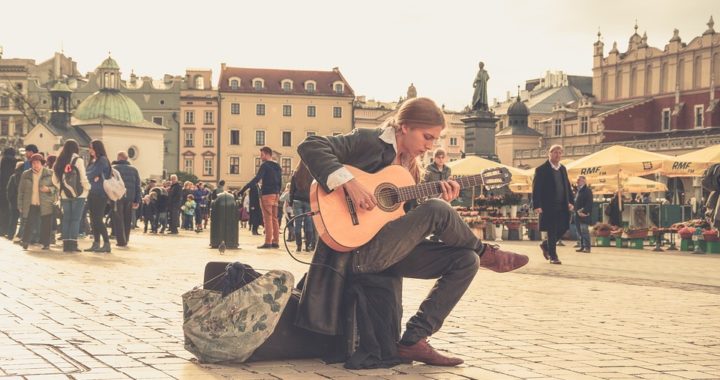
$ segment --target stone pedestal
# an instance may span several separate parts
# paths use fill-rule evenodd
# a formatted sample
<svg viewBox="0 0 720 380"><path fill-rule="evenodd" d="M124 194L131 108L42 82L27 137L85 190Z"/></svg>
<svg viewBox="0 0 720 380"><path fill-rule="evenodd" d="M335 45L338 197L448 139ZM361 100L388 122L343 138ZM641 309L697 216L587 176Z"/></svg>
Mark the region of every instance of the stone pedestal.
<svg viewBox="0 0 720 380"><path fill-rule="evenodd" d="M461 119L465 126L465 153L468 155L474 155L495 161L499 160L495 151L495 124L498 119L493 113L486 111L474 111L468 117Z"/></svg>

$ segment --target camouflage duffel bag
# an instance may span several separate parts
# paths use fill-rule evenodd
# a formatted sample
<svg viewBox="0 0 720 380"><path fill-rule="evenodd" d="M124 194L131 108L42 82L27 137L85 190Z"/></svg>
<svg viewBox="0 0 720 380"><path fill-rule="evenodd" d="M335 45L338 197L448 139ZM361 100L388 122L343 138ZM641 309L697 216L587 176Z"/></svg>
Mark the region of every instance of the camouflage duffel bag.
<svg viewBox="0 0 720 380"><path fill-rule="evenodd" d="M228 361L233 362L244 362L271 335L289 299L294 281L293 275L286 271L272 270L229 294L223 298L221 292L203 289L194 289L182 295L184 314L183 330L185 338L185 348L197 357L199 361L208 363Z"/></svg>

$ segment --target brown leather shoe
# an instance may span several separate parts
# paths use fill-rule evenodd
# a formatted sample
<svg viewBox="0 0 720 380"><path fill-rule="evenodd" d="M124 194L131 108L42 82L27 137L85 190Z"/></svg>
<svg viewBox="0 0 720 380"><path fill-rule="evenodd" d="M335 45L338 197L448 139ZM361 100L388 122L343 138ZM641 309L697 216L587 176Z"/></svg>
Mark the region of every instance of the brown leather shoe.
<svg viewBox="0 0 720 380"><path fill-rule="evenodd" d="M500 250L499 246L486 244L486 247L480 258L481 259L480 266L491 270L500 273L511 271L519 268L527 264L529 260L527 256Z"/></svg>
<svg viewBox="0 0 720 380"><path fill-rule="evenodd" d="M465 361L459 358L444 356L437 351L424 339L411 346L407 346L400 344L397 345L398 355L401 359L409 361L417 361L436 366L456 366L461 364Z"/></svg>

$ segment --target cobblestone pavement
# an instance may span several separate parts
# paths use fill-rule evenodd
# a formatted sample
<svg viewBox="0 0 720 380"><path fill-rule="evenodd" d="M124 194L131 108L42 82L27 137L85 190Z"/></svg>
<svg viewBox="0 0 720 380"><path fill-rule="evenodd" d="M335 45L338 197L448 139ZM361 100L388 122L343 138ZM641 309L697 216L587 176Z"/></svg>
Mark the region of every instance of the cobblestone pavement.
<svg viewBox="0 0 720 380"><path fill-rule="evenodd" d="M499 274L481 269L466 295L431 341L434 346L465 358L465 365L452 369L419 364L398 366L394 368L356 371L314 360L281 361L231 365L200 365L183 349L181 294L200 283L206 261L242 261L260 269L285 268L300 277L306 267L291 260L283 250L259 251L254 248L262 240L241 230L241 250L227 250L224 255L208 247L208 233L181 232L179 236L144 235L134 231L128 249L114 248L110 255L40 251L38 246L27 252L4 239L0 243L0 377L34 379L227 379L341 379L350 377L441 379L720 379L720 255L699 255L596 247L591 255L576 253L569 246L558 248L563 265L545 264L535 242L508 242L502 246L531 255L531 263L514 273ZM405 280L404 317L411 315L432 285L431 281ZM80 246L90 246L87 239Z"/></svg>

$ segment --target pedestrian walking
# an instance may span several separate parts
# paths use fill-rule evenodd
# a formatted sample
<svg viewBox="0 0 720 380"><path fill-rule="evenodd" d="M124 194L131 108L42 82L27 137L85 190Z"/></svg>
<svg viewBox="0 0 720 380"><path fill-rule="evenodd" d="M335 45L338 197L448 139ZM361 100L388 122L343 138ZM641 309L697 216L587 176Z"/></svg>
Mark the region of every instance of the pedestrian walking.
<svg viewBox="0 0 720 380"><path fill-rule="evenodd" d="M574 206L575 212L574 214L575 226L580 244L576 252L591 253L590 243L589 224L591 224L591 215L593 207L593 192L587 184L585 176L580 175L577 179L577 190L574 201Z"/></svg>
<svg viewBox="0 0 720 380"><path fill-rule="evenodd" d="M77 242L80 230L80 223L91 186L88 180L84 160L79 155L79 145L74 139L66 140L54 166L52 179L55 186L58 190L62 212L61 231L61 238L63 242L63 252L80 252Z"/></svg>
<svg viewBox="0 0 720 380"><path fill-rule="evenodd" d="M540 245L544 257L552 264L561 264L557 252L557 243L569 228L570 220L570 212L574 209L572 192L566 169L560 162L563 152L562 146L553 144L548 153L548 160L536 168L532 189L533 206L535 211L539 216L540 231L547 231L547 237Z"/></svg>
<svg viewBox="0 0 720 380"><path fill-rule="evenodd" d="M279 248L279 225L277 217L279 196L281 189L281 169L279 164L273 160L271 148L265 146L260 149L260 158L262 162L256 176L247 184L241 190L242 193L262 180L260 201L262 211L263 221L265 232L265 243L257 248L262 249Z"/></svg>
<svg viewBox="0 0 720 380"><path fill-rule="evenodd" d="M142 196L141 182L139 172L128 160L128 154L124 151L117 152L117 160L113 162L113 168L117 170L121 177L125 186L126 191L123 197L115 201L112 210L112 215L113 229L118 247L124 247L128 245L131 231L133 224L132 216L133 210L138 208L141 202Z"/></svg>
<svg viewBox="0 0 720 380"><path fill-rule="evenodd" d="M106 178L110 178L112 174L111 167L104 145L101 140L94 140L90 142L89 153L91 158L90 163L86 171L87 178L90 184L90 190L87 200L94 240L92 246L84 251L102 253L111 253L111 248L107 228L104 220L106 208L109 199L104 189L103 184ZM102 237L103 246L99 245Z"/></svg>
<svg viewBox="0 0 720 380"><path fill-rule="evenodd" d="M6 188L7 198L9 204L8 217L8 227L6 236L8 240L13 240L18 229L18 221L20 218L20 213L18 205L18 190L21 176L23 172L24 162L17 160L14 173L10 177Z"/></svg>
<svg viewBox="0 0 720 380"><path fill-rule="evenodd" d="M31 169L25 171L21 176L18 193L18 203L19 209L25 221L25 228L23 232L21 244L23 249L27 249L31 241L32 230L36 228L39 232L38 238L43 250L49 250L51 238L51 220L54 208L56 189L52 181L52 171L44 166L45 161L42 155L38 154L33 154L30 159Z"/></svg>
<svg viewBox="0 0 720 380"><path fill-rule="evenodd" d="M193 230L193 224L196 207L196 203L194 200L193 194L188 194L185 202L181 207L183 215L183 229L188 230Z"/></svg>
<svg viewBox="0 0 720 380"><path fill-rule="evenodd" d="M249 228L251 229L252 235L260 235L258 228L263 225L263 217L260 202L260 191L258 185L250 186L248 193L249 214Z"/></svg>
<svg viewBox="0 0 720 380"><path fill-rule="evenodd" d="M17 161L16 152L14 148L11 147L3 149L0 159L0 236L7 236L10 226L10 203L7 190L10 177L14 174Z"/></svg>
<svg viewBox="0 0 720 380"><path fill-rule="evenodd" d="M182 185L178 181L178 176L174 174L170 176L170 187L168 191L168 211L170 219L169 222L169 234L179 234L178 230L180 222L180 209L184 201L182 194Z"/></svg>
<svg viewBox="0 0 720 380"><path fill-rule="evenodd" d="M313 179L306 165L301 160L291 178L289 198L293 208L294 222L296 249L298 252L302 251L303 243L303 237L305 242L305 251L309 252L314 250L316 237L314 225L312 221L312 217L304 214L310 212L310 200L309 196L310 186Z"/></svg>

